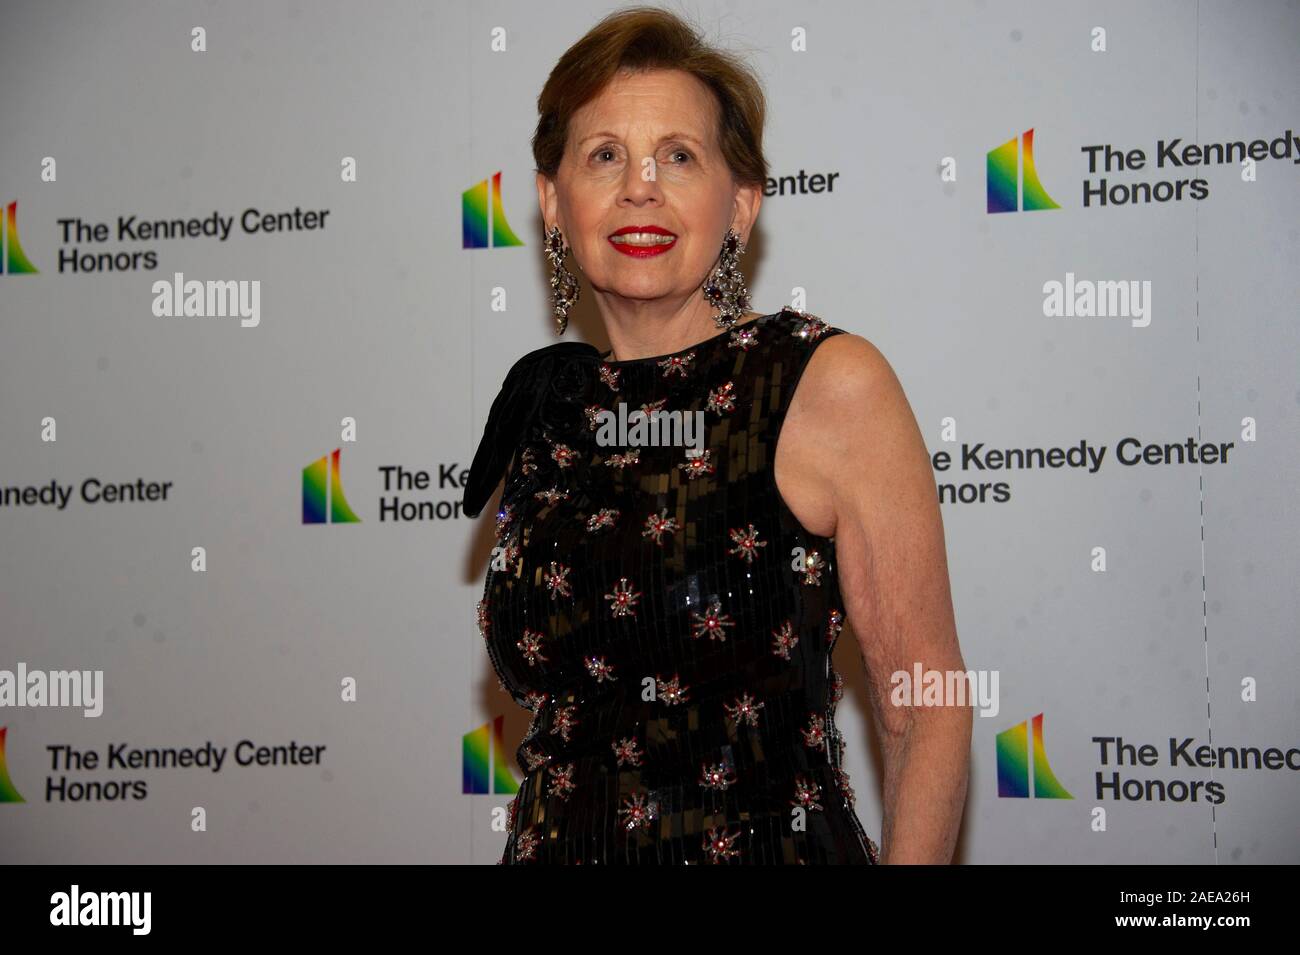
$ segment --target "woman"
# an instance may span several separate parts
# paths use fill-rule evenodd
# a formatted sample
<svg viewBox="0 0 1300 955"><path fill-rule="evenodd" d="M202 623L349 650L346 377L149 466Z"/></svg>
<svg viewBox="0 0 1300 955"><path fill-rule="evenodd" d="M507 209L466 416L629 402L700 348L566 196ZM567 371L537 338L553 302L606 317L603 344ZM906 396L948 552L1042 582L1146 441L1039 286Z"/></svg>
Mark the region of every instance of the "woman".
<svg viewBox="0 0 1300 955"><path fill-rule="evenodd" d="M941 521L926 448L893 370L870 343L796 310L753 313L738 263L760 207L767 164L762 154L763 94L749 71L666 11L634 7L607 18L561 57L541 94L534 148L559 332L580 290L563 259L570 250L588 280L612 347L606 354L582 343L560 343L526 355L513 367L494 405L467 484L464 509L477 516L505 472L495 550L477 620L502 686L534 716L517 758L526 777L510 806L504 863L809 863L948 862L952 856L967 780L971 712L965 708L916 709L891 705L889 674L914 668L964 670L953 623ZM885 760L882 854L856 818L833 714L843 685L829 660L846 618L862 649Z"/></svg>

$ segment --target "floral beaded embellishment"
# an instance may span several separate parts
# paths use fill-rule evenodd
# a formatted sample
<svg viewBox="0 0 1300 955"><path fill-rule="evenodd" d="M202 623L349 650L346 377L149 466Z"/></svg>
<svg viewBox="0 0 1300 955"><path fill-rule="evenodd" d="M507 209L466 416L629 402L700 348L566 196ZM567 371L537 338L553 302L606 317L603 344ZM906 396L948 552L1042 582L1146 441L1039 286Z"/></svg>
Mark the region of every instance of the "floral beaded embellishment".
<svg viewBox="0 0 1300 955"><path fill-rule="evenodd" d="M827 332L830 326L818 317L802 310L786 307L786 311L798 317L801 321L800 325L793 330L792 334L807 341L815 341Z"/></svg>
<svg viewBox="0 0 1300 955"><path fill-rule="evenodd" d="M535 827L531 826L517 836L515 851L516 859L523 861L531 861L535 859L536 851L540 841L540 837L537 833Z"/></svg>
<svg viewBox="0 0 1300 955"><path fill-rule="evenodd" d="M842 631L844 616L840 610L836 609L831 609L828 616L827 633L827 641L828 645L833 644Z"/></svg>
<svg viewBox="0 0 1300 955"><path fill-rule="evenodd" d="M590 675L594 677L599 684L607 680L613 681L617 679L613 674L614 668L611 664L607 663L605 657L587 657L584 662Z"/></svg>
<svg viewBox="0 0 1300 955"><path fill-rule="evenodd" d="M584 413L587 419L587 425L589 430L595 430L599 427L601 414L606 410L599 405L591 405L584 408Z"/></svg>
<svg viewBox="0 0 1300 955"><path fill-rule="evenodd" d="M620 471L626 466L632 464L639 463L639 449L634 449L624 453L610 455L603 463L607 466L614 467Z"/></svg>
<svg viewBox="0 0 1300 955"><path fill-rule="evenodd" d="M534 771L549 762L551 758L550 755L541 753L529 746L525 746L522 750L522 754L529 771Z"/></svg>
<svg viewBox="0 0 1300 955"><path fill-rule="evenodd" d="M553 778L548 793L565 801L575 787L573 776L575 769L575 764L571 762L564 766L552 766L547 769Z"/></svg>
<svg viewBox="0 0 1300 955"><path fill-rule="evenodd" d="M520 469L523 474L527 475L537 470L537 466L534 460L534 452L531 447L527 447L521 452L520 459L521 465Z"/></svg>
<svg viewBox="0 0 1300 955"><path fill-rule="evenodd" d="M718 388L709 391L706 409L721 414L733 411L735 407L734 392L734 383L729 381Z"/></svg>
<svg viewBox="0 0 1300 955"><path fill-rule="evenodd" d="M491 623L488 605L485 600L480 600L476 605L476 609L477 627L482 637L487 640L489 636Z"/></svg>
<svg viewBox="0 0 1300 955"><path fill-rule="evenodd" d="M758 541L759 532L755 528L753 524L749 524L747 530L733 529L729 531L730 539L738 546L729 550L729 554L737 556L752 564L753 560L756 555L758 547L768 546L766 541Z"/></svg>
<svg viewBox="0 0 1300 955"><path fill-rule="evenodd" d="M500 543L507 533L514 518L513 509L513 505L506 505L498 511L496 516L495 527L497 543Z"/></svg>
<svg viewBox="0 0 1300 955"><path fill-rule="evenodd" d="M656 676L656 682L657 698L661 700L667 705L677 705L688 700L688 688L680 684L679 676L675 674L671 680L665 681L660 677Z"/></svg>
<svg viewBox="0 0 1300 955"><path fill-rule="evenodd" d="M681 356L672 356L657 363L663 371L663 377L667 377L674 372L684 379L687 375L688 370L695 357L695 352L691 351Z"/></svg>
<svg viewBox="0 0 1300 955"><path fill-rule="evenodd" d="M515 644L524 655L530 666L535 666L538 661L544 661L548 659L541 651L541 642L545 635L541 632L525 628L521 639Z"/></svg>
<svg viewBox="0 0 1300 955"><path fill-rule="evenodd" d="M534 498L538 500L544 500L548 505L553 506L559 501L564 500L568 500L570 496L567 491L562 491L554 486L548 490L538 491L534 493Z"/></svg>
<svg viewBox="0 0 1300 955"><path fill-rule="evenodd" d="M606 599L611 601L611 610L614 617L636 616L634 608L641 594L633 590L629 578L620 578L618 585L613 588L613 592L604 595Z"/></svg>
<svg viewBox="0 0 1300 955"><path fill-rule="evenodd" d="M517 562L519 562L521 554L517 538L512 537L505 545L500 556L502 560L503 569L508 572L512 572Z"/></svg>
<svg viewBox="0 0 1300 955"><path fill-rule="evenodd" d="M837 788L845 802L850 808L854 808L856 800L854 792L849 782L849 776L845 771L838 767L833 770Z"/></svg>
<svg viewBox="0 0 1300 955"><path fill-rule="evenodd" d="M698 638L707 632L711 639L718 640L725 642L726 636L724 628L735 626L734 622L730 616L721 612L721 606L719 601L713 600L704 613L692 612L692 618L696 621L693 625L693 637Z"/></svg>
<svg viewBox="0 0 1300 955"><path fill-rule="evenodd" d="M877 845L868 835L866 838L868 854L873 864L879 864L879 850Z"/></svg>
<svg viewBox="0 0 1300 955"><path fill-rule="evenodd" d="M798 643L799 638L793 631L791 621L785 621L779 630L773 630L774 642L773 654L789 661L791 649Z"/></svg>
<svg viewBox="0 0 1300 955"><path fill-rule="evenodd" d="M733 768L725 763L710 765L703 765L700 781L700 785L710 789L725 790L737 781L737 777Z"/></svg>
<svg viewBox="0 0 1300 955"><path fill-rule="evenodd" d="M570 734L572 730L580 722L574 715L577 706L572 705L556 709L555 721L550 731L551 735L559 734L565 743L570 742Z"/></svg>
<svg viewBox="0 0 1300 955"><path fill-rule="evenodd" d="M821 787L815 782L807 779L801 774L796 777L795 796L790 805L798 806L817 811L825 810L820 801Z"/></svg>
<svg viewBox="0 0 1300 955"><path fill-rule="evenodd" d="M578 457L578 452L561 443L554 443L551 453L551 456L556 462L560 468L564 468L572 466L573 461Z"/></svg>
<svg viewBox="0 0 1300 955"><path fill-rule="evenodd" d="M800 568L795 571L803 574L802 584L820 586L821 571L827 566L817 550L810 550L799 562Z"/></svg>
<svg viewBox="0 0 1300 955"><path fill-rule="evenodd" d="M832 667L832 673L831 696L832 702L837 704L842 699L843 695L844 681L842 675Z"/></svg>
<svg viewBox="0 0 1300 955"><path fill-rule="evenodd" d="M809 714L809 728L800 730L804 738L805 746L815 749L823 748L826 742L825 725L824 718L814 713Z"/></svg>
<svg viewBox="0 0 1300 955"><path fill-rule="evenodd" d="M559 596L572 596L571 586L566 576L572 571L570 567L551 561L549 571L543 571L543 576L546 587L554 601Z"/></svg>
<svg viewBox="0 0 1300 955"><path fill-rule="evenodd" d="M710 461L711 449L706 449L700 455L692 456L688 453L688 459L685 463L677 464L678 468L684 470L689 480L693 480L702 475L715 473L715 467Z"/></svg>
<svg viewBox="0 0 1300 955"><path fill-rule="evenodd" d="M625 797L624 804L619 810L619 814L622 819L622 825L626 830L631 831L638 829L648 829L651 822L657 814L657 808L655 803L647 801L647 793L632 793L629 797Z"/></svg>
<svg viewBox="0 0 1300 955"><path fill-rule="evenodd" d="M740 831L733 833L723 826L709 828L705 835L703 848L709 861L713 863L719 863L739 855L741 851L734 845L740 836Z"/></svg>
<svg viewBox="0 0 1300 955"><path fill-rule="evenodd" d="M619 515L618 509L603 508L596 513L589 516L586 523L586 530L589 532L594 532L606 527L612 527L616 521Z"/></svg>
<svg viewBox="0 0 1300 955"><path fill-rule="evenodd" d="M744 693L731 704L724 704L724 710L729 718L733 720L738 727L743 723L753 726L758 726L758 710L764 707L764 703L755 701L748 693Z"/></svg>
<svg viewBox="0 0 1300 955"><path fill-rule="evenodd" d="M638 751L638 744L635 738L627 737L611 744L618 767L627 764L634 766L641 766L643 754Z"/></svg>
<svg viewBox="0 0 1300 955"><path fill-rule="evenodd" d="M613 391L617 392L619 389L619 378L621 374L621 370L613 369L609 364L602 364L599 370L599 376L602 382Z"/></svg>
<svg viewBox="0 0 1300 955"><path fill-rule="evenodd" d="M732 331L728 344L728 348L739 348L744 352L758 343L758 335L753 323L749 323L743 327Z"/></svg>
<svg viewBox="0 0 1300 955"><path fill-rule="evenodd" d="M648 419L652 419L655 413L663 410L666 404L667 399L666 398L642 404L639 409L640 413ZM634 417L629 414L629 422Z"/></svg>
<svg viewBox="0 0 1300 955"><path fill-rule="evenodd" d="M663 547L662 535L679 529L676 520L667 516L667 509L662 509L659 515L649 515L646 520L642 536L653 540L658 546Z"/></svg>

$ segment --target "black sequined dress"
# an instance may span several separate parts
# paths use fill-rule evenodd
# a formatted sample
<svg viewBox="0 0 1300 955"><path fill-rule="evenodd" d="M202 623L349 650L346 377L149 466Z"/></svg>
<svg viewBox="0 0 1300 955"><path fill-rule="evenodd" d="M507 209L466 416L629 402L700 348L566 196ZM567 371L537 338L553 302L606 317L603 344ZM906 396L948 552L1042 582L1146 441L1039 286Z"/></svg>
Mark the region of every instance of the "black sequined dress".
<svg viewBox="0 0 1300 955"><path fill-rule="evenodd" d="M783 308L671 355L609 363L592 346L568 342L535 351L516 364L498 396L466 490L466 511L478 513L510 460L497 521L497 546L477 620L502 687L534 716L516 757L524 778L509 810L509 837L501 863L877 864L877 851L854 813L852 790L841 767L844 742L833 721L843 684L830 659L844 619L833 540L808 533L783 502L773 477L777 438L798 379L817 345L842 331L806 313ZM670 413L627 433L602 423L601 411L620 413L631 430L638 411Z"/></svg>

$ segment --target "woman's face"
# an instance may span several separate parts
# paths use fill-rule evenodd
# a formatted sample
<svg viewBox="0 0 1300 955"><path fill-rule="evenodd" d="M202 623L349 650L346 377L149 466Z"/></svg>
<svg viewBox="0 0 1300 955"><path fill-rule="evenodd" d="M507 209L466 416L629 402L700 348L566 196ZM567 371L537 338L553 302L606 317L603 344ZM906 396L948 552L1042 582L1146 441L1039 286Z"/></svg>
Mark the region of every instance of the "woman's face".
<svg viewBox="0 0 1300 955"><path fill-rule="evenodd" d="M718 103L705 85L685 72L672 70L620 74L598 97L574 113L565 152L554 183L539 173L537 182L545 224L558 224L581 269L596 292L631 300L676 299L684 301L699 289L718 258L727 228L732 226L746 243L762 197L759 188L738 188L716 142ZM618 243L613 235L626 227L657 227L672 235L672 243L656 254L646 254L643 237L631 236L641 247Z"/></svg>

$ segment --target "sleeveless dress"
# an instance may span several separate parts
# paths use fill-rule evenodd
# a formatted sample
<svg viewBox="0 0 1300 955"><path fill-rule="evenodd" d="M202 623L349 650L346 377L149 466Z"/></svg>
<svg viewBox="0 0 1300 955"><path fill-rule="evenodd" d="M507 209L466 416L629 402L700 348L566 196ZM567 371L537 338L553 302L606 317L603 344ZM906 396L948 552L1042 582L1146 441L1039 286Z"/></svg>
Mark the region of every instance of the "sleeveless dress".
<svg viewBox="0 0 1300 955"><path fill-rule="evenodd" d="M773 477L777 437L799 378L818 343L843 332L812 315L789 309L741 323L689 349L651 358L610 362L590 344L562 343L530 353L513 367L493 408L466 487L465 510L478 514L506 469L493 557L476 618L501 687L533 716L516 758L524 779L509 807L504 864L878 864L878 851L855 814L853 793L841 764L845 743L833 720L843 684L830 659L844 620L833 540L808 533L783 502Z"/></svg>

